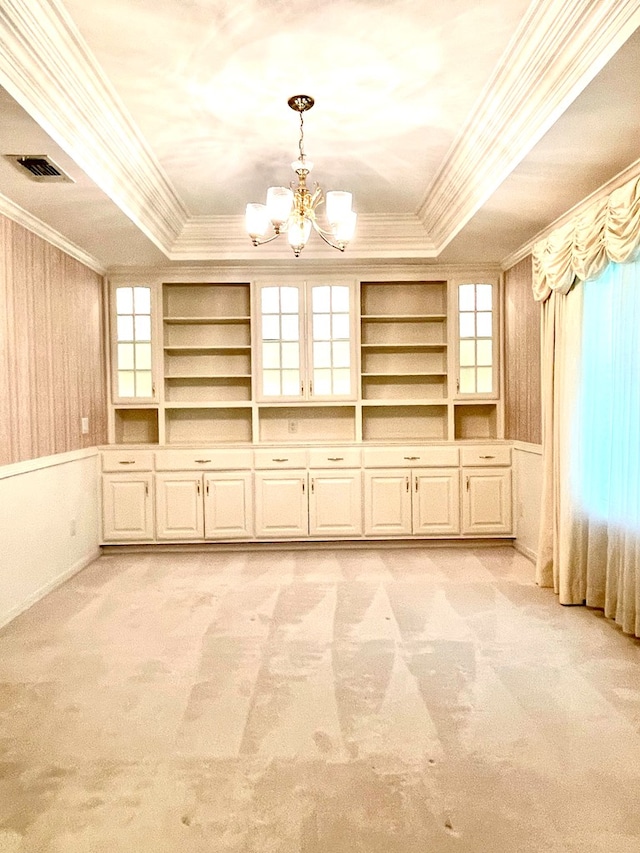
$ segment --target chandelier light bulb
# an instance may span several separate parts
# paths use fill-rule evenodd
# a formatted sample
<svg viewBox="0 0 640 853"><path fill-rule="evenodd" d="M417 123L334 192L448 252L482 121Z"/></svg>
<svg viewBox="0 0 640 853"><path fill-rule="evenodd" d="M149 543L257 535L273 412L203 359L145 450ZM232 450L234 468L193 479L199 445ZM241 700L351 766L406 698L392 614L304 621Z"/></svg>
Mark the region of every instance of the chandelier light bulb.
<svg viewBox="0 0 640 853"><path fill-rule="evenodd" d="M332 228L337 224L347 219L352 211L352 193L344 191L331 191L326 194L326 210L327 218Z"/></svg>
<svg viewBox="0 0 640 853"><path fill-rule="evenodd" d="M293 194L292 190L285 187L270 187L267 192L267 202L266 206L270 220L276 230L280 229L287 221L290 215L293 204Z"/></svg>
<svg viewBox="0 0 640 853"><path fill-rule="evenodd" d="M355 231L356 221L357 218L355 212L349 211L345 218L339 222L335 223L332 227L334 239L339 245L346 246L352 239Z"/></svg>
<svg viewBox="0 0 640 853"><path fill-rule="evenodd" d="M270 224L270 221L266 205L254 203L251 203L246 205L246 213L245 217L246 229L250 237L255 240L262 237L266 234Z"/></svg>
<svg viewBox="0 0 640 853"><path fill-rule="evenodd" d="M306 244L310 235L311 229L311 220L306 219L297 219L290 223L288 229L287 234L289 243L294 252L295 256L297 257Z"/></svg>
<svg viewBox="0 0 640 853"><path fill-rule="evenodd" d="M266 205L248 204L246 210L246 229L255 246L272 241L282 233L287 231L289 243L297 257L305 246L313 228L323 241L342 252L355 233L356 215L352 208L352 193L345 191L333 191L326 194L326 214L330 230L323 229L318 223L317 210L323 201L323 193L316 182L312 191L307 186L307 178L313 167L313 163L305 158L304 142L303 114L313 106L315 99L306 95L297 95L288 100L289 107L300 114L299 158L290 164L297 176L297 185L291 184L291 188L277 186L268 188ZM264 236L269 228L270 223L275 233L269 237Z"/></svg>

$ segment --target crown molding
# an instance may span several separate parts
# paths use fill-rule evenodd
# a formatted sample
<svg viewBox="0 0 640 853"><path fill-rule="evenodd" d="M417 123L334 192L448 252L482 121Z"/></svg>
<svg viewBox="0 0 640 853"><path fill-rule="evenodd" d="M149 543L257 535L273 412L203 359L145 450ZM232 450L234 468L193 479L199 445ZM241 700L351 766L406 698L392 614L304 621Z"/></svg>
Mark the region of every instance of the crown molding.
<svg viewBox="0 0 640 853"><path fill-rule="evenodd" d="M0 193L0 213L28 230L73 258L100 275L104 275L107 271L98 260L55 230L5 196Z"/></svg>
<svg viewBox="0 0 640 853"><path fill-rule="evenodd" d="M571 220L578 217L593 204L607 197L617 189L635 178L640 177L640 159L638 159L560 216L515 251L501 261L501 268L504 272L531 254L536 243L550 235L555 230L564 226Z"/></svg>
<svg viewBox="0 0 640 853"><path fill-rule="evenodd" d="M58 0L3 0L0 9L0 82L17 102L35 119L52 138L161 251L166 254L182 229L187 217L186 209L68 14Z"/></svg>
<svg viewBox="0 0 640 853"><path fill-rule="evenodd" d="M186 221L181 233L172 246L168 256L173 261L208 261L212 260L233 261L255 261L259 258L274 260L288 260L293 256L285 236L259 247L254 247L246 233L243 216L208 216L191 218ZM356 235L347 248L345 257L362 259L415 257L429 259L436 257L435 249L417 216L413 214L391 216L364 214L359 216ZM326 259L337 254L335 250L325 244L320 237L312 233L303 253L306 259Z"/></svg>
<svg viewBox="0 0 640 853"><path fill-rule="evenodd" d="M597 74L640 24L640 6L636 0L578 0L569 4L564 0L542 0L530 6L476 107L456 139L443 166L429 188L418 213L439 254L460 231L578 95Z"/></svg>
<svg viewBox="0 0 640 853"><path fill-rule="evenodd" d="M374 281L380 278L386 281L399 280L437 281L468 276L500 276L500 267L494 264L452 264L426 263L421 259L405 260L380 259L367 262L347 259L340 255L334 260L319 262L290 255L286 260L244 262L180 262L152 267L121 266L111 268L108 272L109 281L117 283L126 282L133 284L154 282L161 283L196 283L208 280L224 283L248 282L265 277L282 276L303 276L326 275L350 277L364 281Z"/></svg>

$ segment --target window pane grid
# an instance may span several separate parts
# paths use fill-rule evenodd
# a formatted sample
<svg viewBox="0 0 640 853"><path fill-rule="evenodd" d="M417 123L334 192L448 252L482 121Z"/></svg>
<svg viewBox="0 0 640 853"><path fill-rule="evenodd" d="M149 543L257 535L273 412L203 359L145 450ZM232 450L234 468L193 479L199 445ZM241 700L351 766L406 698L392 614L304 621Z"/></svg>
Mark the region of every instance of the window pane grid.
<svg viewBox="0 0 640 853"><path fill-rule="evenodd" d="M153 396L151 334L151 290L147 287L118 287L116 291L116 357L118 396L130 398L149 398Z"/></svg>
<svg viewBox="0 0 640 853"><path fill-rule="evenodd" d="M314 396L339 396L351 394L350 316L349 287L342 285L325 285L312 288L312 368Z"/></svg>
<svg viewBox="0 0 640 853"><path fill-rule="evenodd" d="M262 368L262 392L265 397L300 396L301 390L299 324L299 296L297 288L288 286L267 286L261 290Z"/></svg>
<svg viewBox="0 0 640 853"><path fill-rule="evenodd" d="M459 347L458 351L459 365L459 394L487 394L493 392L493 345L492 284L465 284L459 286L458 297Z"/></svg>

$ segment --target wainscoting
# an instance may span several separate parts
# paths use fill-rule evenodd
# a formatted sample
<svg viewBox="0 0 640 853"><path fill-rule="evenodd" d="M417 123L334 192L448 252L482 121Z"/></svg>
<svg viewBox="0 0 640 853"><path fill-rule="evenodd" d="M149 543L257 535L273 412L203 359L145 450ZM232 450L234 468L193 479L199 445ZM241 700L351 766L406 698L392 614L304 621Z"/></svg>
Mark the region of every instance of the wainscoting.
<svg viewBox="0 0 640 853"><path fill-rule="evenodd" d="M97 557L99 553L99 500L98 457L96 448L0 467L0 625L5 624L44 595Z"/></svg>

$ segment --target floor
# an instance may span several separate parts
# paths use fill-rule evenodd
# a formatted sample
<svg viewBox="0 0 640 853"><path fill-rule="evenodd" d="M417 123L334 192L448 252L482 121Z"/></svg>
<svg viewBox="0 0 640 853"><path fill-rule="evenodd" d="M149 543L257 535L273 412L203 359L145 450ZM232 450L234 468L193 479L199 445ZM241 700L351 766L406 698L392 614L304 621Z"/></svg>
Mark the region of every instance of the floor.
<svg viewBox="0 0 640 853"><path fill-rule="evenodd" d="M0 632L0 853L395 853L639 853L640 840L640 645L591 610L560 607L551 591L534 587L532 564L509 547L471 548L377 548L105 555Z"/></svg>

